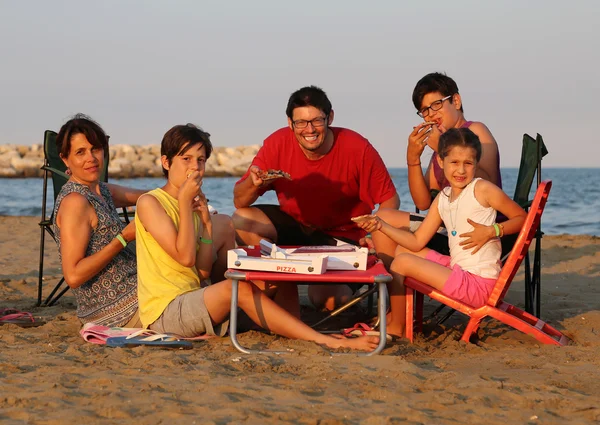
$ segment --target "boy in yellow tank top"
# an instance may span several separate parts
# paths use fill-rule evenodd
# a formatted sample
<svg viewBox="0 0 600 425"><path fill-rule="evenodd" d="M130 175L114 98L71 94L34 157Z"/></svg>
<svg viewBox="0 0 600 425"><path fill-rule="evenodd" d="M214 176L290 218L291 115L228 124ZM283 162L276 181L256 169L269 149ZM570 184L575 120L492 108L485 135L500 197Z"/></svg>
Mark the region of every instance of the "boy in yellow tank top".
<svg viewBox="0 0 600 425"><path fill-rule="evenodd" d="M188 124L175 126L166 133L161 144L161 162L167 181L165 185L146 194L138 199L135 222L136 226L138 268L138 288L140 317L144 327L188 337L200 336L205 334L223 336L227 330L231 296L231 281L225 280L202 288L200 283L210 278L213 266L213 242L221 236L213 233L214 223L201 188L206 162L212 151L210 135L194 125ZM239 306L258 325L273 332L289 338L313 341L333 348L346 347L364 350L372 350L378 345L378 337L345 338L341 339L319 333L306 325L295 316L269 298L264 292L264 282L240 282L239 287ZM269 284L269 292L277 291L277 297L292 310L291 304L297 304L297 291L293 285L286 283L278 287Z"/></svg>

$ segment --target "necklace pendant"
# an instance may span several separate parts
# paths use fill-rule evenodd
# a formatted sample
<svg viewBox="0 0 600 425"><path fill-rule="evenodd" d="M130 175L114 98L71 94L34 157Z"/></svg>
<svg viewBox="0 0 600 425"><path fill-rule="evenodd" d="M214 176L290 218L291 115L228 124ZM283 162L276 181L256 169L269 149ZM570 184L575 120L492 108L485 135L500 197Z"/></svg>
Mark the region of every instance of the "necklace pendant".
<svg viewBox="0 0 600 425"><path fill-rule="evenodd" d="M452 236L456 236L457 232L456 230L452 230L451 232Z"/></svg>

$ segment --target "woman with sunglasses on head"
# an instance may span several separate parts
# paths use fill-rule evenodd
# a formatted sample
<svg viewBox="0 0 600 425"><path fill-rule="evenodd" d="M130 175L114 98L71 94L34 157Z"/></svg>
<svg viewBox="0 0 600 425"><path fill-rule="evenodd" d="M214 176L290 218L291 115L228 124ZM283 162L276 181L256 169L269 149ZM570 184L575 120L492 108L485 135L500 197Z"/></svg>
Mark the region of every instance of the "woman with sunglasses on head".
<svg viewBox="0 0 600 425"><path fill-rule="evenodd" d="M136 258L134 252L124 248L135 239L135 225L133 221L127 225L122 222L115 207L133 206L144 191L101 182L101 177L108 148L108 139L101 127L87 116L78 114L64 124L57 135L56 147L70 177L56 198L53 222L62 268L66 282L72 289L77 302L77 315L83 324L91 322L104 326L141 327L138 310Z"/></svg>
<svg viewBox="0 0 600 425"><path fill-rule="evenodd" d="M468 121L464 116L462 100L456 82L445 74L435 72L428 74L418 81L414 89L412 99L418 114L424 121L414 127L408 138L407 155L408 181L412 199L419 210L428 210L438 192L449 185L437 160L437 152L440 135L452 128L469 128L481 140L482 152L476 176L489 181L502 188L499 153L496 141L487 127L481 122ZM407 227L414 231L422 221L422 217L402 211L385 209L376 214L395 227ZM372 236L376 250L387 266L392 262L397 244L380 231ZM428 247L449 255L447 236L437 234ZM424 174L422 168L421 157L427 145L434 151ZM486 235L476 233L464 241L483 245L487 240ZM510 241L507 240L507 247L510 248Z"/></svg>

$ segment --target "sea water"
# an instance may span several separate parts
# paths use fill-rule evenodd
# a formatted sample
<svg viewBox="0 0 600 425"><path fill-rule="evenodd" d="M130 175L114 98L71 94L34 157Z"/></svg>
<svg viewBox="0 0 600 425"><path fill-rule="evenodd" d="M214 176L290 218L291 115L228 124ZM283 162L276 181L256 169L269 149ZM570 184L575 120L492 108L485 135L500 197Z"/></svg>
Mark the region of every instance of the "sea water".
<svg viewBox="0 0 600 425"><path fill-rule="evenodd" d="M553 185L543 217L542 229L547 234L586 234L600 236L600 187L595 183L600 182L600 168L543 168L542 178L553 180ZM29 216L41 216L43 182L42 178L24 178L22 179L0 179L0 215ZM211 205L221 213L232 214L234 210L233 201L233 187L238 178L226 177L222 178L204 178L203 191L209 199ZM390 168L390 172L401 199L401 210L414 211L415 207L410 197L407 181L407 170L403 168ZM115 179L110 182L140 189L152 189L164 185L164 179L160 178ZM503 168L501 172L505 190L511 198L515 190L518 168ZM273 191L269 191L256 202L262 203L278 203ZM53 199L51 182L49 182L47 207L48 215L52 211ZM532 196L536 185L534 180Z"/></svg>

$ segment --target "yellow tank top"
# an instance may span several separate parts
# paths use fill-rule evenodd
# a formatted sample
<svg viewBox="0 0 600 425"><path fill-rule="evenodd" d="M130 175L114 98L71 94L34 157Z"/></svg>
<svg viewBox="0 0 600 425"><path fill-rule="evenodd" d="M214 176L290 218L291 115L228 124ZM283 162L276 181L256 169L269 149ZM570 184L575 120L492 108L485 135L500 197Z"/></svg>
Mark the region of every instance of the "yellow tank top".
<svg viewBox="0 0 600 425"><path fill-rule="evenodd" d="M136 214L135 218L136 232L136 244L138 279L138 293L139 313L142 324L146 328L160 317L165 309L171 301L181 294L200 288L200 279L196 268L183 266L166 253L150 233L146 230ZM162 189L158 188L148 192L145 196L150 195L157 199L173 222L178 230L180 221L178 200L174 198ZM194 228L198 231L200 227L200 217L194 213Z"/></svg>

